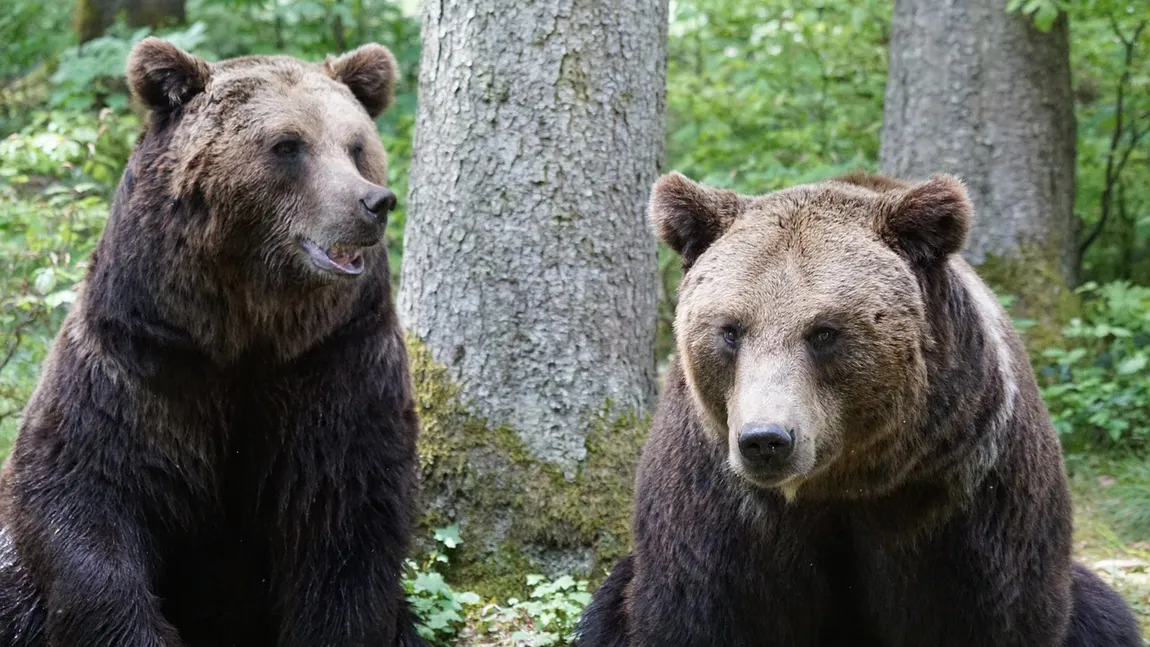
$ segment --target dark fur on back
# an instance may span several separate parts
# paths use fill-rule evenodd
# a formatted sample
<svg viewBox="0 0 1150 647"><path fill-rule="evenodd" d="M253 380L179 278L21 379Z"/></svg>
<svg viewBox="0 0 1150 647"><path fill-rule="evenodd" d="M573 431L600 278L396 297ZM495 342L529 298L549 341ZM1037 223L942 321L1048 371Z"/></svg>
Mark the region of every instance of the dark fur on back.
<svg viewBox="0 0 1150 647"><path fill-rule="evenodd" d="M1141 645L1140 630L1132 611L1120 595L1108 586L1094 573L1079 563L1074 563L1072 571L1073 577L1072 590L1075 603L1071 616L1069 629L1065 647L1100 647L1134 645Z"/></svg>
<svg viewBox="0 0 1150 647"><path fill-rule="evenodd" d="M1059 448L1020 339L961 258L947 259L954 232L910 232L912 246L902 256L913 269L927 326L921 347L926 377L921 406L898 420L893 432L854 451L859 422L851 420L843 457L800 483L796 500L789 501L777 489L753 487L731 467L726 444L720 444L688 378L682 351L672 363L638 471L633 518L634 550L599 588L581 621L579 647L872 647L931 647L1099 645L1137 647L1142 644L1131 615L1117 595L1071 559L1071 507ZM880 178L822 185L786 192L790 213L835 218L868 196L847 184L877 191L879 208L904 199L910 185ZM786 230L785 217L764 200L771 222L742 222L742 238L723 249L737 257L697 261L708 273L700 311L709 314L722 308L713 295L737 299L747 292L728 289L715 269L725 261L733 274L744 270L747 232ZM876 391L900 378L894 375L868 374ZM935 195L945 179L910 195ZM945 213L919 210L927 221ZM762 217L751 208L739 218ZM697 380L715 380L701 368Z"/></svg>
<svg viewBox="0 0 1150 647"><path fill-rule="evenodd" d="M121 180L107 226L78 297L54 343L0 485L0 640L3 647L414 647L421 644L399 580L411 533L417 484L417 425L402 332L393 308L385 252L378 246L366 250L366 272L353 280L317 278L289 255L298 251L280 228L307 195L284 198L282 185L259 182L260 192L247 195L224 184L255 178L247 131L227 132L226 123L257 94L258 76L235 81L172 78L172 74L200 75L208 67L148 40L136 52L133 82L153 113ZM317 76L319 68L288 59L249 60L211 65L211 74L225 77L239 64L269 73L289 87L292 78L322 87L345 112L356 109L353 91ZM383 181L383 149L369 141L357 186ZM233 167L200 156L207 145L229 148ZM375 133L366 112L348 122ZM216 94L226 105L211 104L199 92Z"/></svg>

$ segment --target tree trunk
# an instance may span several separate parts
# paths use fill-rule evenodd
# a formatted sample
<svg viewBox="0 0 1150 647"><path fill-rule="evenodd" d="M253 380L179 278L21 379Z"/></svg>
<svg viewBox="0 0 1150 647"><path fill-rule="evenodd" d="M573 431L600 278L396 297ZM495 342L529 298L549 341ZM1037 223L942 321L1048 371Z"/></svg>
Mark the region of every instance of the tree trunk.
<svg viewBox="0 0 1150 647"><path fill-rule="evenodd" d="M1077 223L1073 211L1076 133L1069 61L1068 25L1064 14L1047 34L1037 30L1028 16L1006 13L1004 0L896 0L890 45L890 62L879 163L886 174L918 178L937 172L953 172L965 181L977 212L966 255L998 289L1017 295L1026 311L1051 313L1051 304L1060 312L1074 301L1066 286L1075 284Z"/></svg>
<svg viewBox="0 0 1150 647"><path fill-rule="evenodd" d="M645 221L646 201L662 156L667 0L539 0L425 0L419 96L399 302L400 313L426 365L414 367L424 409L424 486L429 525L458 521L471 552L461 557L468 581L491 590L520 585L523 569L587 571L626 549L632 467L655 390L656 246Z"/></svg>
<svg viewBox="0 0 1150 647"><path fill-rule="evenodd" d="M103 35L106 30L122 12L128 25L134 27L167 27L182 24L186 21L185 0L78 0L75 13L75 27L79 41L83 43Z"/></svg>

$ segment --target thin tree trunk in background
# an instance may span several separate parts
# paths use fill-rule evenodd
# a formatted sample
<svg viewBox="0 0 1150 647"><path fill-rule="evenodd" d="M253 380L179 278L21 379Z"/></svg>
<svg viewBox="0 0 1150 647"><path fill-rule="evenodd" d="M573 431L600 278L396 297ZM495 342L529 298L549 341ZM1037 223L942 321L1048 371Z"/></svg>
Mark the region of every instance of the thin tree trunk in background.
<svg viewBox="0 0 1150 647"><path fill-rule="evenodd" d="M333 37L336 51L341 52L348 51L345 34L345 28L342 13L338 11L343 5L342 0L336 0L333 10L333 21L332 25Z"/></svg>
<svg viewBox="0 0 1150 647"><path fill-rule="evenodd" d="M74 24L79 42L83 43L103 35L106 29L113 24L119 15L123 14L128 25L134 27L167 27L183 24L186 20L185 0L79 0L75 9Z"/></svg>
<svg viewBox="0 0 1150 647"><path fill-rule="evenodd" d="M611 426L615 417L647 412L655 392L656 246L645 217L648 194L662 160L667 0L427 0L424 5L418 112L398 306L404 323L456 386L469 416L482 420L488 433L508 429L516 448L486 442L443 450L444 424L425 423L424 448L430 454L468 453L464 475L426 466L424 489L437 521L461 520L464 540L502 546L487 557L503 560L510 544L534 563L563 564L582 571L594 561L597 544L628 541L615 521L629 515L630 468L641 432ZM599 483L603 497L613 490L611 510L594 511L595 497L583 491L586 510L560 510L568 496L561 491L539 492L551 481L557 489L588 487L593 445L619 442L628 447L602 450L621 460L611 483ZM510 493L496 501L473 491L484 484ZM606 514L611 521L594 519L583 514ZM606 427L608 437L592 437Z"/></svg>
<svg viewBox="0 0 1150 647"><path fill-rule="evenodd" d="M1061 16L1048 33L1039 32L1027 16L1005 13L1005 0L896 0L890 46L890 63L880 157L883 172L917 179L938 171L955 173L966 182L977 212L966 255L975 265L983 265L993 283L1001 272L1001 287L1034 304L1042 297L1034 291L1063 289L1076 281L1077 222L1073 213L1076 132L1069 61L1067 17ZM1007 267L1013 260L1029 266L1024 271ZM1033 285L1026 283L1025 273L1043 278Z"/></svg>

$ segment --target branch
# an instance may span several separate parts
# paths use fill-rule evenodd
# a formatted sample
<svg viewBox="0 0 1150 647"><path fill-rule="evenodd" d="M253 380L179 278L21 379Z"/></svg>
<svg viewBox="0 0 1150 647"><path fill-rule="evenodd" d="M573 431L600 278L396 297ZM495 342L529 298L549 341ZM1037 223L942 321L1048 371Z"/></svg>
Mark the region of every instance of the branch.
<svg viewBox="0 0 1150 647"><path fill-rule="evenodd" d="M1128 48L1132 45L1123 35L1120 27L1117 22L1113 13L1111 13L1108 18L1112 31L1117 38Z"/></svg>
<svg viewBox="0 0 1150 647"><path fill-rule="evenodd" d="M1115 125L1106 159L1104 190L1101 199L1101 213L1098 221L1079 247L1078 264L1080 268L1086 252L1102 233L1109 217L1114 187L1131 151L1126 151L1118 167L1115 169L1115 156L1120 144L1125 127L1124 120L1125 92L1131 81L1131 70L1138 39L1150 21L1142 21L1135 29L1133 35L1129 40L1125 38L1113 15L1110 15L1111 29L1124 46L1124 67L1118 83L1115 113ZM1138 134L1131 147L1143 136L1144 132Z"/></svg>
<svg viewBox="0 0 1150 647"><path fill-rule="evenodd" d="M10 334L12 341L7 349L4 357L0 362L0 372L6 367L14 357L22 342L24 328L28 326L34 322L36 318L34 314L30 314L26 319L17 323L11 330Z"/></svg>
<svg viewBox="0 0 1150 647"><path fill-rule="evenodd" d="M1135 29L1130 42L1131 49L1139 38L1144 29L1150 24L1150 21L1142 21Z"/></svg>
<svg viewBox="0 0 1150 647"><path fill-rule="evenodd" d="M1115 166L1115 174L1114 172L1115 182L1120 177L1132 153L1136 150L1139 143L1144 136L1150 131L1150 127L1139 130L1135 128L1130 131L1129 142L1119 161Z"/></svg>

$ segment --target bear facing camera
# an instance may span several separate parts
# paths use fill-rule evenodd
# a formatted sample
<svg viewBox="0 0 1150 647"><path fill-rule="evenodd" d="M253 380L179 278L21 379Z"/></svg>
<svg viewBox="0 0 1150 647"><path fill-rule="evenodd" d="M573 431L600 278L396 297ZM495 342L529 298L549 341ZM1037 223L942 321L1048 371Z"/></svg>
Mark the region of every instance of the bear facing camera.
<svg viewBox="0 0 1150 647"><path fill-rule="evenodd" d="M940 174L918 183L860 173L753 197L708 187L673 172L655 183L649 213L658 235L681 256L684 269L675 322L677 348L638 470L633 512L634 552L618 562L585 611L579 627L579 647L1139 647L1142 643L1133 614L1121 597L1071 557L1072 508L1059 445L1020 338L991 291L960 256L970 226L973 207L960 180Z"/></svg>
<svg viewBox="0 0 1150 647"><path fill-rule="evenodd" d="M383 230L397 197L386 187L387 160L373 120L390 104L398 70L391 52L375 43L316 64L282 56L255 56L208 63L162 40L147 37L131 51L127 74L134 97L148 110L147 123L122 176L107 224L75 302L54 342L0 483L0 645L7 647L412 647L421 644L399 578L409 542L417 482L416 421L403 336L393 307Z"/></svg>

